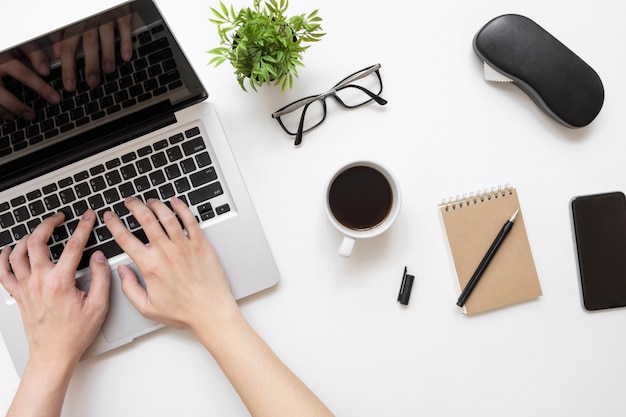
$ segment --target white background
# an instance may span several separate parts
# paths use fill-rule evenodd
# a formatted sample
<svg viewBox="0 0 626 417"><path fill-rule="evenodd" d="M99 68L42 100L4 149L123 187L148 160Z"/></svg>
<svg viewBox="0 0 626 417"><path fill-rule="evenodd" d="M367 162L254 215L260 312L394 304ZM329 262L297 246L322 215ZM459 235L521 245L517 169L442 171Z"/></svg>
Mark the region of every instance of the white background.
<svg viewBox="0 0 626 417"><path fill-rule="evenodd" d="M219 45L215 28L208 20L216 0L191 1L161 0L157 2L206 86L218 110L281 271L280 285L239 303L246 317L281 357L338 416L621 416L626 402L625 310L586 313L581 305L569 209L570 199L577 195L626 189L623 124L626 105L624 5L617 1L548 0L506 1L304 1L293 0L289 10L298 14L319 8L327 36L305 54L305 67L291 92L271 87L248 93L241 91L228 64L213 69L205 51ZM212 359L188 332L165 329L121 349L80 364L69 389L64 410L64 416L247 416L247 411ZM458 310L443 230L436 207L441 199L507 182L518 188L527 231L544 294L540 299L476 317L466 317ZM488 83L482 78L482 66L472 50L472 37L487 21L506 12L529 16L572 49L599 73L606 91L604 107L592 125L576 131L565 128L545 116L523 92L512 85ZM335 254L341 239L325 217L323 198L325 183L337 167L357 159L373 159L389 167L399 179L404 196L400 218L384 236L357 243L353 257L347 260ZM269 115L292 100L327 90L344 76L378 62L382 64L383 94L390 104L347 111L329 99L327 122L306 136L298 149ZM21 0L0 12L1 48L114 4L112 0L58 2ZM19 382L3 344L0 344L0 413L7 409ZM416 279L409 307L395 302L405 264ZM235 6L253 3L236 0Z"/></svg>

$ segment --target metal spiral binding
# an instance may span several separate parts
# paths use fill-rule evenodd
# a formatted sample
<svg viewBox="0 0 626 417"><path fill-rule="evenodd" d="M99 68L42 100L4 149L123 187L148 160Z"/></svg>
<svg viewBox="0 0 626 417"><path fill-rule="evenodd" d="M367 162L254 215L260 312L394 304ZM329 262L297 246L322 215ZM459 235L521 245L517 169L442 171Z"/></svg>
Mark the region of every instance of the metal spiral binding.
<svg viewBox="0 0 626 417"><path fill-rule="evenodd" d="M504 186L500 185L496 187L491 187L491 189L486 188L475 192L471 192L469 194L458 195L455 197L449 197L446 201L445 197L442 201L441 205L445 206L446 211L459 209L487 201L494 199L503 198L513 193L513 189L507 182Z"/></svg>

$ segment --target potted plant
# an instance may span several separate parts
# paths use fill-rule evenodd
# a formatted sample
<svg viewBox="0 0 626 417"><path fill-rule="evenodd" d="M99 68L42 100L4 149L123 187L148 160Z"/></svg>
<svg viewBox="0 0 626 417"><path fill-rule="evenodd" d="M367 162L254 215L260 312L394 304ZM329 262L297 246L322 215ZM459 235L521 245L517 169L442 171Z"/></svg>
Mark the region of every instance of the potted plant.
<svg viewBox="0 0 626 417"><path fill-rule="evenodd" d="M220 0L220 10L211 7L214 18L208 20L217 25L221 45L206 52L215 55L208 64L220 65L228 59L234 68L237 80L243 90L247 91L243 82L247 79L250 86L255 90L260 86L273 83L281 86L282 90L293 86L294 77L298 77L297 66L303 66L302 59L304 51L309 48L310 43L319 41L324 34L320 24L322 20L318 15L316 10L307 15L303 14L287 17L288 0L265 0L262 8L260 0L254 0L253 7L246 7L235 13L233 6L227 7Z"/></svg>

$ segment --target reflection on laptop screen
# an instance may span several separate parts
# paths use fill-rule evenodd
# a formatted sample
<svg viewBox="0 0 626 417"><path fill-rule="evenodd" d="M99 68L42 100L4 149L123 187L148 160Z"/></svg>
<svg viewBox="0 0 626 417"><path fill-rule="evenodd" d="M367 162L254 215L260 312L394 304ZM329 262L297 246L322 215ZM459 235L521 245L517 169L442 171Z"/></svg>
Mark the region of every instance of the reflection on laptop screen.
<svg viewBox="0 0 626 417"><path fill-rule="evenodd" d="M123 5L0 53L0 67L11 75L1 80L11 95L32 110L35 118L0 119L0 191L138 136L148 131L172 121L174 111L205 99L207 95L176 43L171 41L172 35L151 1L141 0ZM34 63L44 53L50 64L49 74L39 77L59 93L59 103L52 104L39 94L31 84L19 82L25 72L37 73ZM122 57L120 46L122 26L128 23L131 27L130 38L133 44L132 57ZM107 32L114 42L115 68L104 68L101 61L107 44ZM87 79L94 64L94 57L99 79ZM74 75L76 83L67 85L67 73ZM13 117L5 110L3 117ZM77 52L68 53L73 47Z"/></svg>

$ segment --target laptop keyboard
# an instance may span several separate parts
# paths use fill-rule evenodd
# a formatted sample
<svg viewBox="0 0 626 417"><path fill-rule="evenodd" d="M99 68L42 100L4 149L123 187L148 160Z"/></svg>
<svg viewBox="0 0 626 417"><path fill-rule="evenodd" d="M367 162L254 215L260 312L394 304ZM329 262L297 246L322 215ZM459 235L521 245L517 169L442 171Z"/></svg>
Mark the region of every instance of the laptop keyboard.
<svg viewBox="0 0 626 417"><path fill-rule="evenodd" d="M134 53L130 62L123 61L118 51L115 71L110 74L102 74L100 84L91 90L86 81L83 58L77 59L77 89L72 92L64 91L60 67L53 69L50 76L44 79L61 94L62 102L58 105L51 105L31 89L8 77L4 81L6 88L19 99L35 110L36 116L34 122L22 119L0 121L0 158L53 138L75 129L146 102L183 85L167 38L157 36L165 29L161 24L134 36Z"/></svg>
<svg viewBox="0 0 626 417"><path fill-rule="evenodd" d="M222 200L219 206L213 207L210 200L224 194L224 190L209 151L206 147L198 127L193 127L176 133L172 132L168 137L108 161L25 193L8 201L0 201L0 246L13 245L26 234L30 233L46 218L59 211L65 213L65 222L55 229L48 243L52 261L58 260L81 215L90 207L97 213L97 220L78 268L88 267L89 257L97 250L102 250L108 258L122 253L122 250L112 238L102 219L104 212L111 210L119 216L131 232L143 242L147 244L147 238L137 221L124 205L124 197L135 196L145 201L151 198L167 201L175 195L195 210L198 220L207 220L231 211L230 205Z"/></svg>

